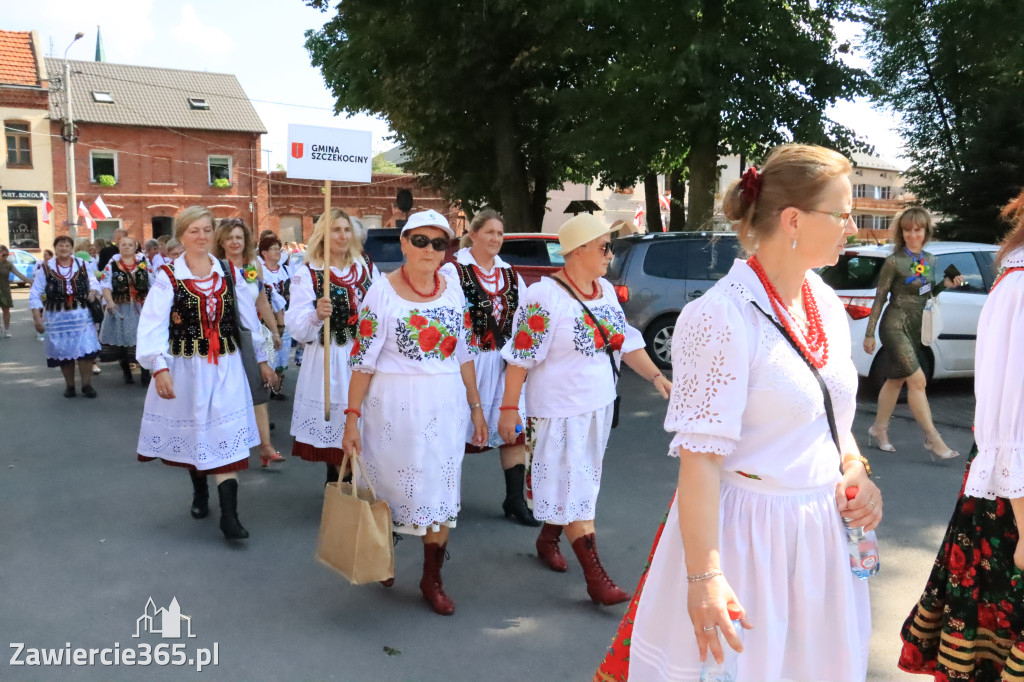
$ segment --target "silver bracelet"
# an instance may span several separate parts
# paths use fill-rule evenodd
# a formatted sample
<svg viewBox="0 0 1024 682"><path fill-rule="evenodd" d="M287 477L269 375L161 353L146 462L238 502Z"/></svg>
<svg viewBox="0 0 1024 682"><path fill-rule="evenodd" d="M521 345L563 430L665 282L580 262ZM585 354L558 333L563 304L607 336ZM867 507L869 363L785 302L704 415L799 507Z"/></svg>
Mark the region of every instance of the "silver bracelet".
<svg viewBox="0 0 1024 682"><path fill-rule="evenodd" d="M473 403L469 405L470 409L472 410L476 408L481 408L482 410L482 403L476 402L478 403Z"/></svg>
<svg viewBox="0 0 1024 682"><path fill-rule="evenodd" d="M724 574L719 570L714 570L709 572L693 575L688 575L686 579L688 583L693 583L708 580Z"/></svg>

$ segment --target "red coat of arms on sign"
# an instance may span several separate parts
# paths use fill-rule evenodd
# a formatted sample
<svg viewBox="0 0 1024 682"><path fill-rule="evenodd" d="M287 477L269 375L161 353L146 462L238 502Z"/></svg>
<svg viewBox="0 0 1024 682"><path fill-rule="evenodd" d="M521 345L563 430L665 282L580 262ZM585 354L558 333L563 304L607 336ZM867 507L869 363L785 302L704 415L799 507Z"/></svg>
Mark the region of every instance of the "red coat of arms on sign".
<svg viewBox="0 0 1024 682"><path fill-rule="evenodd" d="M293 142L291 148L291 153L292 157L297 159L302 158L303 154L303 146L304 146L302 142Z"/></svg>

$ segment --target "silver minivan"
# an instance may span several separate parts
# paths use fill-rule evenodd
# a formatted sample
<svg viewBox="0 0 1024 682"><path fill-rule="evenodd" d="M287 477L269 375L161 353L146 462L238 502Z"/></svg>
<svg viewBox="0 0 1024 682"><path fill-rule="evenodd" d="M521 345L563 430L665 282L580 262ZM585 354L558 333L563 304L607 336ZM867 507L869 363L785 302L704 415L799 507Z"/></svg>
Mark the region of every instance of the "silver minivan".
<svg viewBox="0 0 1024 682"><path fill-rule="evenodd" d="M629 323L643 333L649 354L660 369L671 368L671 345L675 322L683 307L703 294L729 271L740 250L735 234L731 232L671 232L629 236L611 241L614 257L606 277L614 286Z"/></svg>

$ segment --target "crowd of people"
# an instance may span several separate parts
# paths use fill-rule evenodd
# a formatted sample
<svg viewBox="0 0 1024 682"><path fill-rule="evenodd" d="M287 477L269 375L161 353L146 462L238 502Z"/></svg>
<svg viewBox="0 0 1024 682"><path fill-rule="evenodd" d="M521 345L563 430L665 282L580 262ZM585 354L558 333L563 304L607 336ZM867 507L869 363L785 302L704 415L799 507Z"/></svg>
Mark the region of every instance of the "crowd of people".
<svg viewBox="0 0 1024 682"><path fill-rule="evenodd" d="M505 228L500 213L487 209L475 215L452 262L443 262L455 233L444 216L432 210L413 213L401 230L402 266L385 275L362 250L365 229L341 209L322 214L297 266L275 232L256 235L240 218L216 219L207 207L188 207L177 216L173 237L140 245L124 232L100 248L60 236L32 282L30 305L37 330L45 331L47 364L62 370L68 398L76 395L76 365L83 395L93 398L92 367L102 349L118 360L128 384L136 363L147 391L136 452L139 458L187 470L192 484L191 517L209 516L209 476L218 490L221 533L232 542L249 537L239 517L238 478L255 446L264 468L286 460L271 444L267 402L288 399L281 389L294 344L302 359L292 398L292 457L325 465L326 483L362 474L391 508L394 534L422 539L421 595L435 613L449 616L457 608L441 577L461 508L463 454L497 448L505 481L504 516L538 529L535 552L547 569L564 573L563 533L581 566L590 599L601 606L630 602L594 681L697 680L708 660L722 661L727 647L740 652L735 680L865 680L872 624L866 583L851 571L846 526L874 529L883 517L883 499L852 433L857 381L845 308L814 270L836 262L854 231L850 161L825 147L782 145L730 187L722 203L748 257L681 313L672 339L672 381L654 365L605 276L612 257L610 228L589 213L567 220L558 232L565 268L530 286L499 256ZM1003 213L1013 226L998 255L1005 270L988 298L978 333L976 438L960 498L924 594L904 625L900 668L942 680L994 680L1024 671L1024 614L1017 521L1024 520L1024 385L1016 373L1024 340L1024 192ZM595 520L607 440L618 419L617 381L622 363L647 380L668 403L665 425L679 469L677 488L633 598L606 573L597 551ZM881 274L864 350L874 352L874 327L880 321L887 377L870 437L889 453L888 418L904 383L927 449L938 458L956 457L932 424L920 362L925 300L961 283L958 276L935 279L933 258L924 249L933 229L926 213L909 208L896 221L897 243ZM0 288L6 323L11 295Z"/></svg>

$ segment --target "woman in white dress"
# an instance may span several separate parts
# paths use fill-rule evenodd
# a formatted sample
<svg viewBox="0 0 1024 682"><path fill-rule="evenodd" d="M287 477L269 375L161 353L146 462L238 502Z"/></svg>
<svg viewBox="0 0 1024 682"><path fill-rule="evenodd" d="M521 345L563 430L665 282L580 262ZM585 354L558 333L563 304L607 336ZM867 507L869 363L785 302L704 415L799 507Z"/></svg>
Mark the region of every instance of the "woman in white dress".
<svg viewBox="0 0 1024 682"><path fill-rule="evenodd" d="M500 462L505 476L506 494L502 507L506 518L511 517L525 526L539 526L526 501L525 476L526 472L525 435L521 432L513 443L505 443L498 434L497 428L504 388L505 363L500 350L511 336L513 322L519 299L526 291L525 283L515 270L498 255L502 245L504 225L501 216L492 209L484 209L475 215L462 242L463 247L455 255L455 262L443 265L440 272L448 278L453 286L461 287L467 300L472 330L469 351L474 363L478 387L485 416L489 427L488 442L481 448L470 445L471 451L485 451L495 447L500 448ZM521 396L519 414L524 418L524 400ZM467 430L467 444L473 435L470 426Z"/></svg>
<svg viewBox="0 0 1024 682"><path fill-rule="evenodd" d="M354 236L350 218L344 211L334 208L321 216L311 237L305 262L294 275L291 287L291 301L285 316L286 327L305 350L296 385L291 430L294 440L292 454L308 461L326 463L328 483L337 481L343 460L341 441L345 426L351 371L348 362L356 332L359 306L372 282L379 274L362 251L361 242ZM330 359L331 389L331 420L324 421L324 322L329 316L331 320ZM331 252L330 297L324 296L324 238L330 224Z"/></svg>
<svg viewBox="0 0 1024 682"><path fill-rule="evenodd" d="M648 357L641 334L627 323L613 286L603 277L611 260L611 228L589 213L566 220L559 230L559 242L566 261L563 270L530 286L519 304L512 336L501 351L508 364L498 432L505 442L513 442L520 419L518 401L526 378L526 447L534 516L544 524L535 545L540 559L553 571L565 572L568 566L558 547L563 528L584 571L588 594L594 602L609 606L630 599L610 578L600 563L596 548L595 517L604 455L617 407L615 374L621 361L649 380L666 399L672 386Z"/></svg>
<svg viewBox="0 0 1024 682"><path fill-rule="evenodd" d="M193 483L192 517L199 519L209 515L207 474L215 476L221 508L220 527L226 539L246 539L249 533L240 523L237 512L237 472L248 467L249 448L260 442L251 404L252 400L241 356L239 321L246 329L259 330L254 301L239 275L224 271L208 251L213 243L213 214L205 207L194 206L181 211L175 222L174 237L183 244L186 253L158 270L140 316L136 353L139 363L153 374L147 394L137 449L140 462L160 458L166 464L188 469ZM264 382L274 382L277 376L267 362L259 331L252 331L256 357Z"/></svg>
<svg viewBox="0 0 1024 682"><path fill-rule="evenodd" d="M76 396L74 370L77 362L82 384L82 394L93 399L97 394L91 383L93 363L100 349L94 322L87 306L88 300L98 300L101 294L99 284L82 260L72 256L73 240L65 235L54 239L54 256L46 261L36 270L29 297L29 303L37 333L46 333L45 346L48 367L60 367L66 383L64 397Z"/></svg>
<svg viewBox="0 0 1024 682"><path fill-rule="evenodd" d="M261 237L258 247L259 261L263 269L264 282L281 336L281 345L274 355L272 364L282 383L288 365L293 340L285 323L285 315L290 297L291 274L287 262L287 256L282 256L282 243L276 235L272 233ZM284 400L288 397L278 389L270 393L273 400Z"/></svg>
<svg viewBox="0 0 1024 682"><path fill-rule="evenodd" d="M851 359L849 329L843 304L812 270L836 262L856 228L852 220L851 163L835 151L813 146L784 144L770 153L760 174L752 167L726 194L723 207L750 259L736 262L726 277L681 312L672 342L674 387L664 427L674 435L669 454L680 459L678 488L636 606L631 633L620 655L628 659L628 678L642 682L697 680L707 655L721 662L723 642L739 652L737 680L858 682L865 680L871 627L867 585L852 574L841 515L854 526L877 527L882 515L881 495L852 436L857 378ZM834 407L835 437L828 423L824 394L811 367L819 370ZM742 644L727 612L739 612L745 632ZM858 486L858 494L848 503L844 490Z"/></svg>
<svg viewBox="0 0 1024 682"><path fill-rule="evenodd" d="M261 335L260 344L264 346L269 363L274 354L281 346L281 338L270 301L264 290L262 268L256 258L255 245L251 231L241 218L227 218L220 220L214 234L213 255L219 259L226 259L237 272L236 278L241 277L241 288L247 289L255 304L260 324L250 330ZM261 467L267 467L271 464L286 461L272 444L268 404L272 387L279 385L277 379L267 385L249 385L260 436L259 448Z"/></svg>
<svg viewBox="0 0 1024 682"><path fill-rule="evenodd" d="M473 422L473 445L486 443L487 427L476 383L474 367L467 350L469 329L465 322L465 300L461 288L451 285L437 272L453 234L445 218L434 210L413 213L402 230L400 243L406 261L397 271L377 279L368 291L360 309L356 339L352 345L350 363L352 368L343 441L343 450L358 457L378 496L389 502L396 532L423 537L424 557L420 592L436 613L446 615L454 614L455 606L444 590L441 575L450 529L455 527L460 507L461 470L467 423Z"/></svg>
<svg viewBox="0 0 1024 682"><path fill-rule="evenodd" d="M119 355L119 362L126 384L134 384L130 365L135 359L135 349L140 311L150 286L150 272L143 259L136 257L137 242L132 237L122 236L117 245L119 250L118 257L110 259L104 269L100 283L105 306L105 315L100 330L99 339L102 344L115 347ZM150 379L148 370L141 368L141 382L144 388L148 386Z"/></svg>

